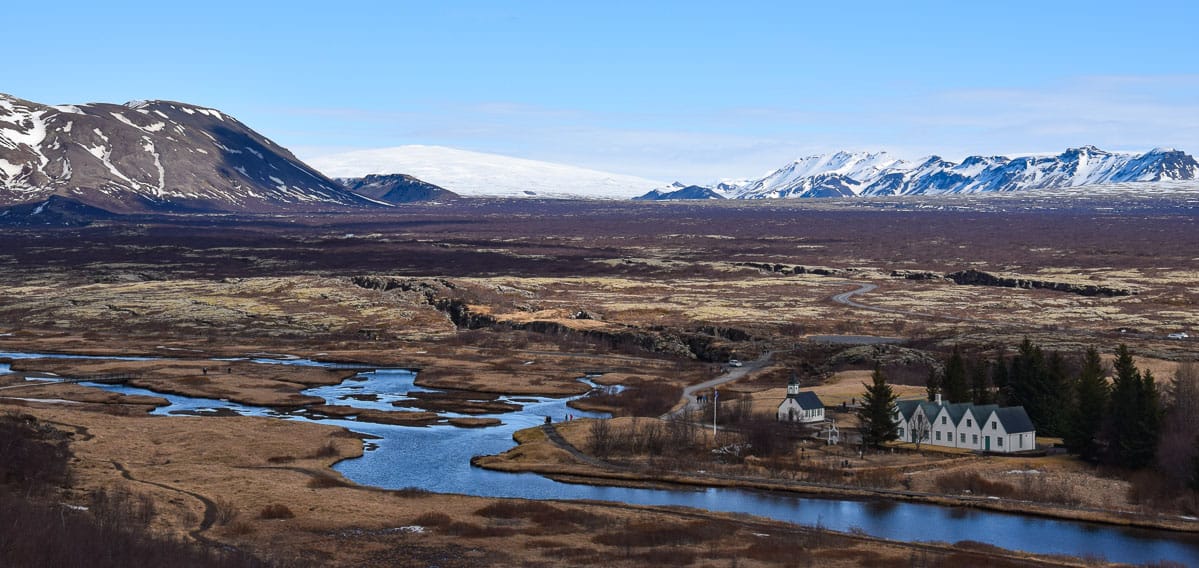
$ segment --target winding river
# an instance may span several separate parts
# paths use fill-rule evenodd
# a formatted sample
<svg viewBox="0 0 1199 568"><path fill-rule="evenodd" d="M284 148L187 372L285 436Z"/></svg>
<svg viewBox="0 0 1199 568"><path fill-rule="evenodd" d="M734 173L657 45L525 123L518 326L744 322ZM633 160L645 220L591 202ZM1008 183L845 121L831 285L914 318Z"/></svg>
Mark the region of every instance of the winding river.
<svg viewBox="0 0 1199 568"><path fill-rule="evenodd" d="M468 461L475 455L500 453L513 447L513 432L543 423L546 415L561 421L568 413L580 417L598 416L567 407L570 398L516 397L503 399L523 406L519 411L485 416L502 420L502 425L485 428L461 428L445 425L417 427L376 424L346 419L325 419L217 400L171 395L123 385L83 383L112 392L158 396L171 402L153 412L160 415L201 414L222 410L247 415L267 416L332 424L379 437L368 441L364 456L339 463L335 468L357 483L392 489L412 487L445 493L537 499L589 499L645 505L694 507L713 511L746 513L805 525L819 525L836 531L856 531L893 540L957 542L967 540L1036 553L1099 557L1118 562L1143 563L1165 560L1199 566L1199 537L1194 535L1051 519L963 508L876 500L809 498L790 493L717 488L695 490L679 489L639 489L560 483L532 473L516 474L473 468ZM303 393L322 397L329 403L383 409L401 408L408 392L427 390L414 385L415 373L399 369L379 369L360 373L338 385L308 389ZM253 359L260 363L333 367L345 366L300 359ZM55 355L0 352L0 358L51 357ZM353 395L375 395L377 400L360 400ZM0 373L8 371L7 365L0 364Z"/></svg>

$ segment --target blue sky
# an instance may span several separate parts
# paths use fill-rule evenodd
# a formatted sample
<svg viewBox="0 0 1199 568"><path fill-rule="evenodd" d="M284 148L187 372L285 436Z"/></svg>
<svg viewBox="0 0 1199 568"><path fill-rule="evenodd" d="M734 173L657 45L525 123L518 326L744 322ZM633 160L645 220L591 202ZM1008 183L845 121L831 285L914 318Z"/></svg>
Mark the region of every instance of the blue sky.
<svg viewBox="0 0 1199 568"><path fill-rule="evenodd" d="M580 165L660 179L705 182L716 178L757 176L799 156L836 150L887 150L910 158L935 153L954 160L972 153L1054 152L1086 143L1121 151L1172 145L1199 154L1199 2L1010 1L1002 2L678 2L487 1L473 2L243 2L100 2L17 3L4 9L7 68L0 91L44 103L172 99L220 108L306 158L352 149L414 144L434 144Z"/></svg>

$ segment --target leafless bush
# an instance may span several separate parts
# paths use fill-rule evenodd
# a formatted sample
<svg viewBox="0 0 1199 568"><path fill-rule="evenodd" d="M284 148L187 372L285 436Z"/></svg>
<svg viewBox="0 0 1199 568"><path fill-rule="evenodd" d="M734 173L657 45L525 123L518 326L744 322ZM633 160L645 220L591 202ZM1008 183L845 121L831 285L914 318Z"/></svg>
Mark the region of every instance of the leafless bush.
<svg viewBox="0 0 1199 568"><path fill-rule="evenodd" d="M588 448L590 453L595 456L602 458L608 456L612 449L612 429L609 420L605 419L594 419L590 425L589 429Z"/></svg>
<svg viewBox="0 0 1199 568"><path fill-rule="evenodd" d="M617 547L651 547L691 545L719 539L727 529L716 523L697 521L690 523L669 523L629 522L617 529L601 533L592 538L594 543Z"/></svg>
<svg viewBox="0 0 1199 568"><path fill-rule="evenodd" d="M109 489L101 489L91 494L89 501L89 510L98 523L102 526L148 527L156 513L156 509L152 496L144 493L136 493L123 486Z"/></svg>
<svg viewBox="0 0 1199 568"><path fill-rule="evenodd" d="M436 527L448 525L451 521L451 519L447 514L439 512L428 512L420 515L413 520L411 524L427 527Z"/></svg>
<svg viewBox="0 0 1199 568"><path fill-rule="evenodd" d="M1170 486L1177 491L1182 491L1193 474L1196 446L1196 440L1199 436L1199 369L1194 362L1187 361L1180 364L1175 375L1175 382L1164 392L1165 415L1156 456L1158 468L1168 479Z"/></svg>
<svg viewBox="0 0 1199 568"><path fill-rule="evenodd" d="M1001 482L990 480L975 472L963 472L959 471L941 474L934 479L934 484L938 491L945 493L963 493L968 492L972 494L1011 498L1016 496L1018 492L1014 486Z"/></svg>
<svg viewBox="0 0 1199 568"><path fill-rule="evenodd" d="M225 547L218 549L192 543L161 538L134 524L114 523L101 524L91 513L65 509L61 506L31 501L0 491L0 508L5 518L20 519L15 523L0 523L0 566L52 566L66 568L116 568L126 566L169 566L176 568L258 567L268 565L245 552ZM129 493L109 492L106 497L106 507L111 511L127 511L145 507L139 503L131 505L119 504L114 500L131 497Z"/></svg>
<svg viewBox="0 0 1199 568"><path fill-rule="evenodd" d="M652 382L645 382L625 389L619 392L612 390L605 390L597 392L588 396L588 400L614 409L614 414L629 416L658 416L667 412L678 402L681 396L681 389L668 384Z"/></svg>
<svg viewBox="0 0 1199 568"><path fill-rule="evenodd" d="M340 456L340 451L331 439L314 452L312 456L314 458L323 458L336 457Z"/></svg>
<svg viewBox="0 0 1199 568"><path fill-rule="evenodd" d="M259 517L263 519L290 519L295 517L294 513L286 506L281 504L271 504L264 507L261 511Z"/></svg>
<svg viewBox="0 0 1199 568"><path fill-rule="evenodd" d="M595 528L606 523L606 518L585 511L565 510L543 502L526 500L515 500L511 501L497 501L476 511L477 515L493 519L526 519L543 527L538 533L543 534L567 532L573 532L579 527Z"/></svg>
<svg viewBox="0 0 1199 568"><path fill-rule="evenodd" d="M750 446L753 455L766 458L793 453L800 433L795 430L789 423L782 423L766 415L758 415L742 421L739 428Z"/></svg>
<svg viewBox="0 0 1199 568"><path fill-rule="evenodd" d="M324 472L320 472L310 477L307 486L311 488L322 488L349 487L350 485L341 477Z"/></svg>
<svg viewBox="0 0 1199 568"><path fill-rule="evenodd" d="M217 497L213 500L216 516L216 524L222 526L229 524L238 518L239 512L235 505L229 500Z"/></svg>
<svg viewBox="0 0 1199 568"><path fill-rule="evenodd" d="M12 486L24 493L41 493L49 489L65 485L69 479L69 461L71 457L67 436L49 425L41 423L31 416L12 413L0 414L0 486Z"/></svg>

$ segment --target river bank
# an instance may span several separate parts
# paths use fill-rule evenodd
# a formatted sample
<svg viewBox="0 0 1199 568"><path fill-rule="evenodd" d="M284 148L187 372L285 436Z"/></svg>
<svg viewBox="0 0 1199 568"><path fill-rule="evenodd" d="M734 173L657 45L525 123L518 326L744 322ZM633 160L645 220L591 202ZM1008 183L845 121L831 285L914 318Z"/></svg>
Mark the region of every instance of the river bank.
<svg viewBox="0 0 1199 568"><path fill-rule="evenodd" d="M541 424L547 416L559 423L569 412L567 405L572 398L508 398L507 402L520 404L521 411L477 418L498 418L500 426L466 429L441 427L415 428L351 420L319 419L234 403L168 395L171 406L155 409L154 414L206 413L205 408L216 406L229 413L248 413L267 418L282 418L353 430L355 437L368 438L365 452L337 462L334 469L353 482L411 494L413 490L472 495L480 498L579 499L619 501L627 505L685 506L708 509L713 516L741 511L843 532L862 532L882 539L968 541L1002 535L1009 547L1023 547L1025 542L1034 543L1045 531L1058 531L1058 539L1090 555L1095 543L1071 539L1087 539L1097 530L1046 526L1027 517L962 516L958 509L889 502L830 499L783 499L765 494L743 491L734 484L714 489L679 490L679 484L671 484L672 490L639 488L635 489L567 484L534 474L497 473L469 466L474 455L497 454L511 448L513 434ZM382 370L363 374L335 386L317 386L301 391L301 395L343 400L346 405L367 407L382 403L374 397L406 392L416 386L413 372ZM1107 546L1102 553L1124 561L1134 558L1184 558L1199 557L1183 543L1146 535L1131 540L1109 531L1101 540ZM925 526L940 526L941 533L912 532L909 514L941 519ZM260 363L300 369L320 363L292 359ZM153 394L133 387L114 385L94 385L98 388L125 394ZM293 468L285 463L288 456L265 456L270 467ZM575 421L567 424L577 429L587 422ZM229 419L209 416L190 420ZM338 486L342 482L317 482Z"/></svg>
<svg viewBox="0 0 1199 568"><path fill-rule="evenodd" d="M516 432L513 437L518 446L501 454L476 457L471 463L479 467L506 472L531 472L573 483L588 483L624 487L666 486L739 488L831 497L845 497L859 499L876 499L969 508L1117 526L1194 533L1199 533L1199 519L1178 516L1146 515L1135 512L1076 507L984 496L955 495L891 489L809 482L704 471L687 473L640 465L634 466L615 464L587 455L562 435L556 443L540 427ZM569 432L568 437L578 440L588 421L556 425L557 429Z"/></svg>

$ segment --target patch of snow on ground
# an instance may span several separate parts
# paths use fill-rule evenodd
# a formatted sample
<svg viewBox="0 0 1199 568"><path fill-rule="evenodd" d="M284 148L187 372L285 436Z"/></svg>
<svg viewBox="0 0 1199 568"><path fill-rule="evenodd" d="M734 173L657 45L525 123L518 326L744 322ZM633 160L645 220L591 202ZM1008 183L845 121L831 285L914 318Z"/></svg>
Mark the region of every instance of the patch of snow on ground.
<svg viewBox="0 0 1199 568"><path fill-rule="evenodd" d="M151 154L153 157L158 176L158 181L155 194L161 196L165 186L165 170L160 160L160 156L151 140L147 138L143 137L143 150Z"/></svg>
<svg viewBox="0 0 1199 568"><path fill-rule="evenodd" d="M8 178L13 178L21 172L22 167L17 164L9 162L7 160L0 158L0 174L2 174Z"/></svg>

